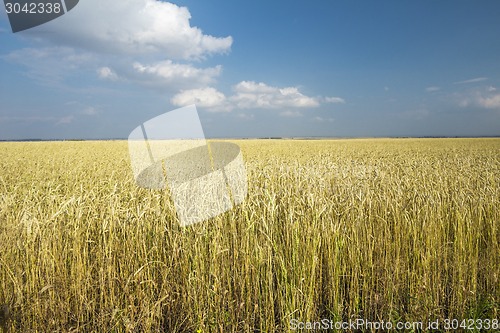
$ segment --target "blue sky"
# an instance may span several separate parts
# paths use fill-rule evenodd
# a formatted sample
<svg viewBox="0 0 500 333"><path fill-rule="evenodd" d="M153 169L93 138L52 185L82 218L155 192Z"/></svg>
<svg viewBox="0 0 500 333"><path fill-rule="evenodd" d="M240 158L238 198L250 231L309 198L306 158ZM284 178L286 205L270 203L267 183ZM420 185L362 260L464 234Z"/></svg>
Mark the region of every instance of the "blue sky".
<svg viewBox="0 0 500 333"><path fill-rule="evenodd" d="M500 134L500 1L325 1L178 1L171 3L148 0L80 0L79 5L62 17L36 28L13 34L3 10L0 15L0 139L126 138L135 127L160 114L193 103L197 104L206 137L321 136L345 137L398 136L487 136Z"/></svg>

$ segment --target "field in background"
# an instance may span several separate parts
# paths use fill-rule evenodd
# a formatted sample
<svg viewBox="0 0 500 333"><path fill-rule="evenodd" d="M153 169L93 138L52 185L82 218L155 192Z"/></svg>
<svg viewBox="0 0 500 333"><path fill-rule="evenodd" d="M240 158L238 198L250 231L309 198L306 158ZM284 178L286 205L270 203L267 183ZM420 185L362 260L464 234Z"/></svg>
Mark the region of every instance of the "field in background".
<svg viewBox="0 0 500 333"><path fill-rule="evenodd" d="M356 319L421 321L450 318L500 318L500 139L367 139L363 140L233 140L242 148L249 179L249 194L244 204L212 220L186 228L179 227L168 192L140 189L135 186L130 166L126 142L66 142L0 143L0 329L23 332L92 332L288 332L291 319L313 321L325 318L336 320Z"/></svg>

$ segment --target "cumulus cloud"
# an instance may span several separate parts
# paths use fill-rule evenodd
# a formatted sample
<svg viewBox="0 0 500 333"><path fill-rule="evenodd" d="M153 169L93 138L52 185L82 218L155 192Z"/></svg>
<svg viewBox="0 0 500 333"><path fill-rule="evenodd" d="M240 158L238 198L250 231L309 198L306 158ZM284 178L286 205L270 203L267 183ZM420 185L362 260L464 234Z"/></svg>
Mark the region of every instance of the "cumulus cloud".
<svg viewBox="0 0 500 333"><path fill-rule="evenodd" d="M266 94L268 93L272 93L276 91L276 88L271 87L266 84L261 82L257 83L253 81L243 81L239 83L233 88L238 92L241 93L262 93Z"/></svg>
<svg viewBox="0 0 500 333"><path fill-rule="evenodd" d="M106 66L98 69L97 71L99 78L104 79L110 80L112 81L116 81L118 78L117 74L110 68Z"/></svg>
<svg viewBox="0 0 500 333"><path fill-rule="evenodd" d="M455 94L455 99L458 105L463 108L468 107L475 107L479 108L500 110L500 93L497 93L495 88L490 86L486 88L474 90L459 94Z"/></svg>
<svg viewBox="0 0 500 333"><path fill-rule="evenodd" d="M136 77L137 80L149 85L162 86L168 85L171 86L187 86L198 87L205 86L214 82L216 77L220 75L222 68L221 66L206 68L197 68L190 64L183 64L175 63L170 60L163 61L152 64L143 64L139 62L135 62L132 66L135 73L140 75Z"/></svg>
<svg viewBox="0 0 500 333"><path fill-rule="evenodd" d="M210 108L213 110L222 110L226 101L225 95L214 88L210 87L207 88L184 90L172 97L171 102L173 105L180 106L184 106L188 105L195 104L200 107ZM227 111L230 109L224 109Z"/></svg>
<svg viewBox="0 0 500 333"><path fill-rule="evenodd" d="M28 76L46 85L60 83L68 76L79 71L95 71L99 79L110 81L117 81L121 80L140 84L144 86L157 89L175 91L179 89L191 87L196 88L206 86L214 82L222 71L222 66L203 68L196 67L192 64L186 64L176 63L171 60L150 63L134 62L129 59L124 59L115 60L109 57L98 57L94 54L87 52L81 52L69 47L45 47L41 48L26 48L13 51L2 58L12 63L20 64L26 68ZM114 69L105 64L110 62L114 62Z"/></svg>
<svg viewBox="0 0 500 333"><path fill-rule="evenodd" d="M216 37L205 34L198 28L190 25L191 14L188 9L172 3L153 0L86 0L80 2L77 7L67 14L36 29L33 33L44 32L43 37L51 40L56 43L90 50L100 53L105 52L123 55L132 55L158 53L170 59L203 59L208 55L228 52L232 44L232 37Z"/></svg>
<svg viewBox="0 0 500 333"><path fill-rule="evenodd" d="M88 71L97 73L97 78L109 81L123 81L134 83L165 92L204 87L214 82L221 72L222 66L205 68L192 64L215 54L223 54L230 51L232 43L232 36L216 37L206 34L199 28L190 24L191 14L187 8L169 2L153 0L86 0L80 2L77 7L58 19L21 33L25 38L34 42L35 47L17 50L5 57L7 61L19 63L27 68L27 74L44 84L57 84L61 87L68 88L64 81L69 77Z"/></svg>
<svg viewBox="0 0 500 333"><path fill-rule="evenodd" d="M65 78L86 70L97 74L97 78L108 81L124 81L167 92L178 91L171 99L172 104L179 106L194 103L211 111L230 111L234 109L272 109L285 110L299 108L317 108L323 103L345 103L344 99L337 97L317 97L307 96L297 87L278 87L252 81L241 81L233 87L233 92L227 96L211 87L222 72L222 66L205 67L195 66L193 62L200 61L213 54L223 54L229 52L233 41L231 36L216 37L205 33L199 28L191 25L191 14L187 8L169 2L154 0L86 0L80 2L77 7L62 17L22 33L43 47L15 51L8 56L11 60L27 66L32 74L50 81L57 82L60 87L65 87ZM47 46L54 44L62 46L56 47Z"/></svg>
<svg viewBox="0 0 500 333"><path fill-rule="evenodd" d="M96 71L98 78L109 81L124 81L137 83L147 87L158 89L163 91L174 90L191 87L195 88L200 87L204 87L214 82L222 71L222 66L203 68L196 67L191 64L184 64L176 63L170 60L165 60L160 62L144 63L136 61L132 63L124 62L117 62L113 69L108 66L101 66ZM68 66L63 66L67 71L59 71L62 77L68 70ZM46 71L52 73L56 71L52 69ZM93 65L87 64L87 68Z"/></svg>
<svg viewBox="0 0 500 333"><path fill-rule="evenodd" d="M180 89L204 87L214 82L222 71L222 66L203 68L196 67L192 64L186 64L176 63L171 60L167 60L149 63L145 63L128 59L115 59L106 56L100 57L89 52L81 52L69 47L44 47L40 48L25 48L13 51L2 57L7 61L21 65L27 69L26 75L44 85L63 85L65 78L75 73L88 71L95 72L99 79L113 82L122 81L136 83L149 88L165 91L176 91ZM114 62L113 69L106 64Z"/></svg>
<svg viewBox="0 0 500 333"><path fill-rule="evenodd" d="M477 100L478 105L484 108L491 109L500 109L500 94L496 94L487 97L479 96Z"/></svg>
<svg viewBox="0 0 500 333"><path fill-rule="evenodd" d="M295 87L286 87L282 88L269 86L264 83L257 83L253 81L242 81L234 86L233 89L235 93L230 99L233 104L238 108L243 109L253 108L274 109L288 107L298 108L313 107L318 107L320 104L317 98L309 97L303 94Z"/></svg>
<svg viewBox="0 0 500 333"><path fill-rule="evenodd" d="M274 109L278 110L294 108L314 108L320 106L320 102L337 103L344 103L345 101L339 97L329 97L325 98L317 97L309 97L300 92L297 87L274 87L261 82L259 83L252 81L243 81L233 86L233 94L229 96L224 95L223 93L211 87L207 88L184 90L174 96L171 100L172 104L178 106L186 106L194 103L201 107L205 107L210 111L230 111L234 109ZM283 111L281 115L290 117L300 115L296 112L288 111Z"/></svg>

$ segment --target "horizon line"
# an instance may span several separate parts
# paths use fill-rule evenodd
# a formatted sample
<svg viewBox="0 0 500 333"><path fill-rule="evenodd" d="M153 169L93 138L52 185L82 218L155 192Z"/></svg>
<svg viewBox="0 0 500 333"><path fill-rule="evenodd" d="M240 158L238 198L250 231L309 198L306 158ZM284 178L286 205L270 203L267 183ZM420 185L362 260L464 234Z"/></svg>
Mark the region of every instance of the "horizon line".
<svg viewBox="0 0 500 333"><path fill-rule="evenodd" d="M490 135L472 136L468 135L460 136L462 135L450 136L428 135L426 136L271 136L249 137L208 137L204 140L313 140L344 139L407 139L444 138L500 138L500 135ZM0 139L0 142L47 142L70 141L128 141L128 138L69 138L64 139L52 138L48 139L34 138L28 138L24 139ZM183 140L186 138L178 138L177 140ZM157 140L165 140L163 139L154 139Z"/></svg>

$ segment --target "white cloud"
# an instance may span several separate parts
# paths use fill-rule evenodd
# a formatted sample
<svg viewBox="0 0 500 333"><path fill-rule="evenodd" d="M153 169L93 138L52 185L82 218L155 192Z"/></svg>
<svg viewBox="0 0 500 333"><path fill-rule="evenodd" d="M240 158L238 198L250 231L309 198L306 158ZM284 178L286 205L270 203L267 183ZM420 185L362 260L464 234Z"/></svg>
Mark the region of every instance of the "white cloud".
<svg viewBox="0 0 500 333"><path fill-rule="evenodd" d="M113 53L123 55L152 54L160 53L165 57L172 59L203 59L208 55L228 52L232 44L232 36L220 38L204 34L201 29L190 25L191 14L188 9L172 3L153 0L86 0L79 2L78 6L67 14L35 29L30 34L36 35L41 31L44 37L57 43L87 49L99 53Z"/></svg>
<svg viewBox="0 0 500 333"><path fill-rule="evenodd" d="M477 102L481 107L489 109L500 109L500 94L496 94L491 96L485 97L479 96L477 100Z"/></svg>
<svg viewBox="0 0 500 333"><path fill-rule="evenodd" d="M488 92L493 92L497 90L495 87L491 86L490 85L487 89Z"/></svg>
<svg viewBox="0 0 500 333"><path fill-rule="evenodd" d="M461 81L454 82L454 84L463 84L474 83L484 81L489 79L485 77L477 77L479 78L475 78Z"/></svg>
<svg viewBox="0 0 500 333"><path fill-rule="evenodd" d="M195 104L200 107L210 108L213 111L229 111L229 109L224 109L226 98L224 94L211 87L206 88L186 90L179 93L172 97L171 102L173 105L180 106L184 106L188 105Z"/></svg>
<svg viewBox="0 0 500 333"><path fill-rule="evenodd" d="M82 112L83 115L91 116L96 115L98 114L98 110L96 108L92 107L89 107L85 108Z"/></svg>
<svg viewBox="0 0 500 333"><path fill-rule="evenodd" d="M192 104L196 104L201 107L205 107L210 111L231 111L234 109L273 109L280 110L292 108L314 108L319 106L321 101L332 103L344 103L345 101L339 97L316 98L307 96L301 93L297 87L273 87L261 82L257 83L253 81L243 81L233 86L233 95L227 96L212 87L204 88L184 90L172 97L171 104L178 106L184 106ZM287 116L298 116L298 112L284 111L280 115Z"/></svg>
<svg viewBox="0 0 500 333"><path fill-rule="evenodd" d="M343 98L337 97L326 97L325 100L328 103L341 104L345 104L345 100Z"/></svg>
<svg viewBox="0 0 500 333"><path fill-rule="evenodd" d="M104 79L110 80L112 81L116 81L118 78L117 74L110 68L106 66L107 67L102 67L97 70L97 71L99 78Z"/></svg>
<svg viewBox="0 0 500 333"><path fill-rule="evenodd" d="M292 111L288 110L280 113L280 116L287 117L289 117L294 118L304 116L298 111Z"/></svg>
<svg viewBox="0 0 500 333"><path fill-rule="evenodd" d="M243 81L239 83L233 88L238 92L241 93L250 93L254 94L257 93L261 93L266 94L275 92L278 88L271 87L266 84L261 82L257 83L253 81Z"/></svg>
<svg viewBox="0 0 500 333"><path fill-rule="evenodd" d="M76 8L58 19L25 32L24 36L31 38L41 45L62 45L58 47L50 47L27 49L13 52L9 55L10 60L25 65L33 75L45 81L56 82L61 87L66 87L65 79L71 75L82 72L94 72L101 80L135 83L164 92L179 91L170 101L175 105L183 105L193 102L212 111L230 111L234 109L266 109L315 108L324 103L346 103L341 97L313 97L305 95L298 87L278 87L252 81L242 81L233 87L233 93L227 96L211 87L222 72L222 66L215 66L206 68L194 66L192 62L204 59L210 55L230 52L233 37L216 37L206 34L200 29L191 25L191 15L188 9L169 2L153 0L86 0L80 2Z"/></svg>
<svg viewBox="0 0 500 333"><path fill-rule="evenodd" d="M334 118L325 118L318 116L317 116L312 119L316 122L334 122Z"/></svg>
<svg viewBox="0 0 500 333"><path fill-rule="evenodd" d="M184 64L174 63L170 60L166 60L155 64L147 65L137 62L132 65L135 74L140 74L135 79L148 85L161 86L169 85L170 86L184 86L199 87L207 85L214 82L216 77L220 75L222 68L221 66L206 68L197 68L189 64Z"/></svg>
<svg viewBox="0 0 500 333"><path fill-rule="evenodd" d="M491 87L486 89L480 90L475 90L471 91L461 94L455 94L455 100L458 105L463 108L470 107L477 107L487 109L493 109L500 110L500 93L495 93L496 89L490 89Z"/></svg>
<svg viewBox="0 0 500 333"><path fill-rule="evenodd" d="M37 48L27 48L11 52L5 59L27 67L27 75L46 85L58 86L66 90L70 86L64 82L68 77L85 72L96 72L98 78L109 81L123 81L134 83L165 92L205 87L215 81L222 71L222 67L198 68L189 62L201 60L212 54L223 54L229 52L232 44L232 37L216 37L205 34L198 28L190 25L191 14L188 9L169 2L153 0L85 0L64 16L40 26L23 32L23 36L33 41ZM83 79L80 83L87 84Z"/></svg>
<svg viewBox="0 0 500 333"><path fill-rule="evenodd" d="M431 87L427 87L425 90L428 92L435 92L441 90L441 88L436 86L429 86Z"/></svg>
<svg viewBox="0 0 500 333"><path fill-rule="evenodd" d="M115 61L109 57L98 57L94 54L86 52L81 52L69 47L45 47L43 48L27 48L16 50L2 57L10 62L20 64L27 68L27 75L32 78L45 84L61 83L70 74L79 71L95 70L97 77L103 80L114 81L123 80L138 83L145 86L166 89L178 89L188 87L201 87L214 82L222 71L222 66L218 66L206 68L198 68L190 64L175 63L170 60L147 64L136 61L132 63L130 59ZM112 60L116 68L101 65Z"/></svg>
<svg viewBox="0 0 500 333"><path fill-rule="evenodd" d="M295 87L286 87L282 88L269 86L264 83L257 83L253 81L242 81L233 87L235 94L230 99L233 104L238 108L243 109L255 108L268 109L276 109L288 107L299 108L314 107L318 107L320 104L317 98L309 97L303 94Z"/></svg>

